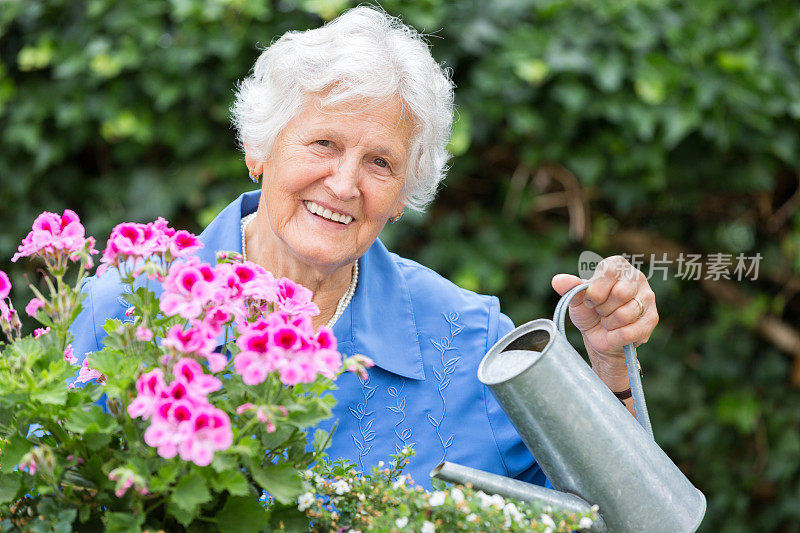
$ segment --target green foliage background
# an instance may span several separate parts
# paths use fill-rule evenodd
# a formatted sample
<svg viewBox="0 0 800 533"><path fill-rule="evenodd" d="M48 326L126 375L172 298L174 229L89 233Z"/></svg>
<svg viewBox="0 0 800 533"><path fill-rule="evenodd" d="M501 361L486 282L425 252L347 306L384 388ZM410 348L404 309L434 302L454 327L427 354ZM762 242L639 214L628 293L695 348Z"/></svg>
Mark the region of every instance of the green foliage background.
<svg viewBox="0 0 800 533"><path fill-rule="evenodd" d="M383 7L429 35L434 55L453 70L460 110L452 141L453 167L439 198L425 215L409 216L383 233L390 247L431 267L465 287L500 296L505 311L518 323L550 314L556 302L548 281L557 272L577 272L577 255L586 248L604 254L682 252L763 255L758 280L724 284L678 279L673 262L667 279L653 278L662 320L649 344L639 350L656 439L708 497L709 507L703 531L800 531L800 339L796 327L800 309L800 196L800 11L795 0L650 0L499 0L495 1L387 0ZM0 257L9 258L39 212L75 209L101 243L115 223L166 217L178 227L199 231L222 207L251 185L227 118L235 81L246 75L262 47L287 30L316 27L355 2L311 0L0 0ZM21 302L26 275L35 280L36 272L6 263Z"/></svg>

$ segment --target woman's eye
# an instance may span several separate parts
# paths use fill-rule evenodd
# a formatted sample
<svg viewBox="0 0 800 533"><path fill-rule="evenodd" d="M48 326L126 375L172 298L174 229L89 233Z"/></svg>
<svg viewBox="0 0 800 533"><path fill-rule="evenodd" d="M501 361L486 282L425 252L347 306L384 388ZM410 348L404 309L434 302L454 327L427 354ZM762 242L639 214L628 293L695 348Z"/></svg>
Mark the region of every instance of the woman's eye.
<svg viewBox="0 0 800 533"><path fill-rule="evenodd" d="M322 139L324 140L319 140L315 141L316 143L317 144L324 147L328 147L332 144L330 140L326 140Z"/></svg>
<svg viewBox="0 0 800 533"><path fill-rule="evenodd" d="M373 163L382 168L388 168L389 166L388 162L385 159L381 158L376 158L373 162Z"/></svg>

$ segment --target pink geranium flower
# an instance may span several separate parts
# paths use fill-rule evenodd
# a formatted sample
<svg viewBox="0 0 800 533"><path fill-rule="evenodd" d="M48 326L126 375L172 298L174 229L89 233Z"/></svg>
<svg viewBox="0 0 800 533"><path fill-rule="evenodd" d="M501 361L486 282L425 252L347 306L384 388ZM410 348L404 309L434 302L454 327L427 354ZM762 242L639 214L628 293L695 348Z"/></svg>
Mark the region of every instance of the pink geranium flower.
<svg viewBox="0 0 800 533"><path fill-rule="evenodd" d="M74 354L73 349L71 344L68 344L64 351L64 360L70 364L74 365L78 363L78 361Z"/></svg>
<svg viewBox="0 0 800 533"><path fill-rule="evenodd" d="M229 417L225 412L210 405L195 408L194 415L186 432L186 438L182 440L179 446L180 457L184 460L193 462L199 466L207 466L212 462L214 451L221 451L230 447L233 441L233 435Z"/></svg>
<svg viewBox="0 0 800 533"><path fill-rule="evenodd" d="M314 316L319 314L319 308L312 301L313 294L311 290L287 278L282 278L277 281L277 303L280 308L287 312L294 314L306 314Z"/></svg>
<svg viewBox="0 0 800 533"><path fill-rule="evenodd" d="M184 230L179 230L170 237L169 250L173 258L177 258L190 256L200 249L204 245L196 236L189 232Z"/></svg>
<svg viewBox="0 0 800 533"><path fill-rule="evenodd" d="M4 271L0 271L0 299L4 299L8 297L12 286L10 280L8 276Z"/></svg>
<svg viewBox="0 0 800 533"><path fill-rule="evenodd" d="M276 372L284 385L293 385L312 382L320 375L333 378L341 367L341 357L335 348L336 343L329 329L323 328L318 334L314 333L311 320L308 314L293 315L285 311L277 311L264 318L251 323L240 324L240 334L236 342L241 351L234 358L234 370L241 375L244 383L248 385L253 385L263 382L271 372Z"/></svg>
<svg viewBox="0 0 800 533"><path fill-rule="evenodd" d="M184 230L177 231L170 227L165 219L159 217L155 222L146 224L125 223L117 225L112 231L98 269L98 275L102 275L106 269L113 266L119 268L123 263L130 264L135 275L143 271L141 263L155 260L165 269L175 258L186 257L194 253L202 247L202 243L192 234ZM160 278L161 274L157 269L147 275Z"/></svg>
<svg viewBox="0 0 800 533"><path fill-rule="evenodd" d="M153 338L153 331L143 326L138 326L136 330L136 337L138 341L145 342L150 342Z"/></svg>
<svg viewBox="0 0 800 533"><path fill-rule="evenodd" d="M43 212L35 219L32 230L23 240L18 248L18 252L12 257L12 262L16 262L19 258L36 255L53 257L62 253L67 255L73 260L77 260L76 253L86 250L89 254L98 253L93 248L94 238L85 238L85 231L78 216L72 210L66 209L61 217L57 213Z"/></svg>
<svg viewBox="0 0 800 533"><path fill-rule="evenodd" d="M205 374L201 365L195 360L188 358L182 358L177 362L173 368L173 373L176 379L182 381L193 394L204 397L208 394L222 388L222 383L219 379Z"/></svg>
<svg viewBox="0 0 800 533"><path fill-rule="evenodd" d="M93 379L97 380L97 383L104 384L107 379L105 375L94 369L91 369L88 365L88 358L84 358L79 374L76 380L77 383L87 383Z"/></svg>
<svg viewBox="0 0 800 533"><path fill-rule="evenodd" d="M166 385L164 379L162 369L155 369L140 376L136 384L137 396L128 406L127 411L131 418L141 417L146 420L150 417L157 407L159 401L163 400L166 396Z"/></svg>
<svg viewBox="0 0 800 533"><path fill-rule="evenodd" d="M150 426L145 430L144 439L147 445L157 448L157 453L162 457L168 459L174 457L178 451L178 445L192 433L190 425L193 415L193 405L189 400L161 401L153 413Z"/></svg>
<svg viewBox="0 0 800 533"><path fill-rule="evenodd" d="M195 354L206 357L212 353L216 344L215 336L211 330L201 322L194 321L188 329L184 330L181 325L176 325L169 329L162 343L163 346L184 354Z"/></svg>
<svg viewBox="0 0 800 533"><path fill-rule="evenodd" d="M38 310L44 308L45 304L41 299L37 298L32 298L27 305L25 309L26 313L30 316L35 318L38 312Z"/></svg>
<svg viewBox="0 0 800 533"><path fill-rule="evenodd" d="M43 327L45 328L38 328L34 330L33 334L35 339L49 332L51 328L47 327Z"/></svg>

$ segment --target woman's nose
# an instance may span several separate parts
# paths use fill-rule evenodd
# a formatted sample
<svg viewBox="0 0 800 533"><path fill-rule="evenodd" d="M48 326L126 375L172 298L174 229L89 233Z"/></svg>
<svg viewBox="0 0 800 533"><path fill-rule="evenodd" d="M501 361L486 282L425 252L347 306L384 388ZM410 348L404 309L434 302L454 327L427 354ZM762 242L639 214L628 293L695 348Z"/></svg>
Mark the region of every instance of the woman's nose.
<svg viewBox="0 0 800 533"><path fill-rule="evenodd" d="M359 192L358 188L360 164L360 158L354 157L349 157L345 155L339 159L338 164L332 170L331 174L324 179L324 185L333 196L343 201L350 200L358 196Z"/></svg>

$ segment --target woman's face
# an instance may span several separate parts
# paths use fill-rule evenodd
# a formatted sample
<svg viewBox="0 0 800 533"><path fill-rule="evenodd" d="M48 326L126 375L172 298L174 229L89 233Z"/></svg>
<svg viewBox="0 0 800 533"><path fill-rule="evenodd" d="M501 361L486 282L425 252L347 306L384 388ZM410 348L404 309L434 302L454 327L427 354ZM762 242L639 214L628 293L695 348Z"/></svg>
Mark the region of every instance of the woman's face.
<svg viewBox="0 0 800 533"><path fill-rule="evenodd" d="M397 99L382 105L358 106L342 104L321 109L314 97L300 115L291 120L276 141L272 154L264 164L262 195L267 211L272 241L268 246L277 253L287 253L303 263L333 269L350 264L366 252L375 240L388 219L399 214L403 208L402 195L404 190L413 125L410 119L402 113L402 105Z"/></svg>

